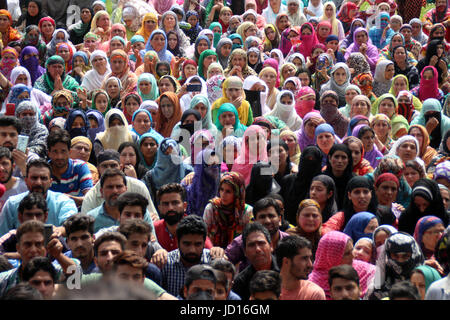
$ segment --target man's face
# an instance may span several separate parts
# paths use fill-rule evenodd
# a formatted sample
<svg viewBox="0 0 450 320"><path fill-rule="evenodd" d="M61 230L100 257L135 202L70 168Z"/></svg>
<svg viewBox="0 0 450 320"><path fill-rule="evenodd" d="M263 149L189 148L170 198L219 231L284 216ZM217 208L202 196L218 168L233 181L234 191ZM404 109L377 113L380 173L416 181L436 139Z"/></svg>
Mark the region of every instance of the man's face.
<svg viewBox="0 0 450 320"><path fill-rule="evenodd" d="M274 235L279 231L280 221L280 217L273 206L264 209L258 212L256 216L256 221L259 222L266 227L272 237Z"/></svg>
<svg viewBox="0 0 450 320"><path fill-rule="evenodd" d="M102 196L108 206L113 207L117 206L117 199L122 193L126 192L127 188L125 184L124 183L122 176L118 175L117 176L113 176L105 180L103 186L100 190L102 194Z"/></svg>
<svg viewBox="0 0 450 320"><path fill-rule="evenodd" d="M144 257L148 246L148 242L150 241L150 237L148 234L134 233L135 234L131 234L128 238L125 246L125 250L130 250L134 252L141 257Z"/></svg>
<svg viewBox="0 0 450 320"><path fill-rule="evenodd" d="M7 148L11 150L11 151L17 147L18 139L18 134L19 134L14 126L9 126L5 127L0 127L0 146L6 147Z"/></svg>
<svg viewBox="0 0 450 320"><path fill-rule="evenodd" d="M39 232L30 232L23 234L20 240L16 245L17 252L19 253L23 264L24 265L33 258L38 257L45 257L46 253L46 249L44 245L44 235Z"/></svg>
<svg viewBox="0 0 450 320"><path fill-rule="evenodd" d="M30 167L28 173L27 177L25 178L25 182L30 192L40 192L45 196L52 183L52 179L51 178L49 169L46 167Z"/></svg>
<svg viewBox="0 0 450 320"><path fill-rule="evenodd" d="M94 258L95 263L102 273L104 273L110 270L112 266L114 257L121 253L122 251L121 245L115 241L104 241L98 248L98 256Z"/></svg>
<svg viewBox="0 0 450 320"><path fill-rule="evenodd" d="M278 300L278 298L274 292L272 291L265 291L263 292L257 292L251 295L250 299L249 300L263 301L268 300Z"/></svg>
<svg viewBox="0 0 450 320"><path fill-rule="evenodd" d="M52 165L59 169L62 168L66 167L68 165L69 153L69 149L66 143L59 142L54 145L54 146L50 147L48 154L48 155L51 160Z"/></svg>
<svg viewBox="0 0 450 320"><path fill-rule="evenodd" d="M115 276L121 280L140 286L142 286L144 282L145 278L145 276L142 269L133 267L130 265L119 265L115 271Z"/></svg>
<svg viewBox="0 0 450 320"><path fill-rule="evenodd" d="M93 253L94 237L86 230L80 230L71 233L67 239L67 244L72 252L74 258L81 259L87 258Z"/></svg>
<svg viewBox="0 0 450 320"><path fill-rule="evenodd" d="M271 262L271 258L272 248L270 244L262 232L256 231L258 232L253 232L248 236L246 240L245 255L253 266L254 266L256 270L262 270L268 266Z"/></svg>
<svg viewBox="0 0 450 320"><path fill-rule="evenodd" d="M14 166L11 160L6 157L4 157L0 159L0 183L4 184L10 181L11 177L13 172Z"/></svg>
<svg viewBox="0 0 450 320"><path fill-rule="evenodd" d="M34 220L40 221L44 223L47 221L48 213L34 205L31 209L29 209L25 208L22 213L18 212L18 218L21 224L27 221Z"/></svg>
<svg viewBox="0 0 450 320"><path fill-rule="evenodd" d="M130 219L143 219L144 215L144 214L142 211L142 207L140 206L125 206L121 213L120 218L120 222L121 224Z"/></svg>
<svg viewBox="0 0 450 320"><path fill-rule="evenodd" d="M48 272L42 270L35 272L34 276L29 279L28 283L33 287L39 291L44 298L45 299L51 299L53 295L55 288L55 284L51 276Z"/></svg>
<svg viewBox="0 0 450 320"><path fill-rule="evenodd" d="M158 206L161 216L165 221L168 225L174 225L180 221L184 215L187 206L187 202L183 202L180 193L166 193L161 196L159 205Z"/></svg>
<svg viewBox="0 0 450 320"><path fill-rule="evenodd" d="M311 262L312 253L311 249L307 248L303 248L299 250L298 254L291 259L287 259L289 268L289 271L292 276L299 280L304 280L308 279L308 275L312 270L312 260Z"/></svg>
<svg viewBox="0 0 450 320"><path fill-rule="evenodd" d="M185 261L190 264L196 264L200 262L201 256L204 248L205 240L201 234L187 234L178 239L178 247L180 252L181 258Z"/></svg>
<svg viewBox="0 0 450 320"><path fill-rule="evenodd" d="M360 294L360 289L356 282L342 278L334 278L332 284L330 288L330 293L332 300L359 300Z"/></svg>
<svg viewBox="0 0 450 320"><path fill-rule="evenodd" d="M185 298L186 298L192 294L202 291L204 291L210 294L214 297L216 293L216 287L213 281L202 279L200 280L195 280L190 284L189 288L184 287L184 294Z"/></svg>
<svg viewBox="0 0 450 320"><path fill-rule="evenodd" d="M101 177L103 174L108 168L113 169L118 169L120 168L120 164L118 161L114 160L108 160L101 162L98 166L98 170Z"/></svg>

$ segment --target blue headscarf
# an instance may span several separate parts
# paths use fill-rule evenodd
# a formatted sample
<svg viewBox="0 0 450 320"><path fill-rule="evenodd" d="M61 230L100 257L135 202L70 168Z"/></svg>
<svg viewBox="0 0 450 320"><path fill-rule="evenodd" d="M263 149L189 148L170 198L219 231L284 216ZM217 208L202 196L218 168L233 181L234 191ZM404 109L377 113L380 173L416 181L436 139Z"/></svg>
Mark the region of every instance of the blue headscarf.
<svg viewBox="0 0 450 320"><path fill-rule="evenodd" d="M73 62L75 58L79 56L80 58L81 56L86 66L90 65L89 64L89 59L87 55L84 51L78 51L74 53L72 59L72 64L73 66Z"/></svg>
<svg viewBox="0 0 450 320"><path fill-rule="evenodd" d="M165 61L169 63L172 61L173 55L170 51L167 50L167 37L164 31L160 29L155 29L151 34L147 42L145 49L146 52L152 50L156 52L151 45L151 41L156 34L161 34L164 36L165 42L163 49L157 53L160 61Z"/></svg>
<svg viewBox="0 0 450 320"><path fill-rule="evenodd" d="M16 106L17 107L20 102L24 100L30 100L31 96L31 90L33 89L23 84L17 84L13 86L10 91L9 103L14 103ZM18 96L25 92L28 92L29 96L29 98L27 99L19 99Z"/></svg>
<svg viewBox="0 0 450 320"><path fill-rule="evenodd" d="M69 113L67 120L65 122L64 129L68 131L71 137L71 139L77 136L83 136L87 137L88 135L88 130L90 127L90 123L84 111L79 109L72 109ZM81 117L85 123L85 126L80 128L72 128L72 125L76 117Z"/></svg>
<svg viewBox="0 0 450 320"><path fill-rule="evenodd" d="M372 219L376 218L376 216L369 212L359 212L351 217L344 229L343 232L352 238L353 242L356 243L359 239L363 237L372 238L372 233L364 233L364 230Z"/></svg>
<svg viewBox="0 0 450 320"><path fill-rule="evenodd" d="M209 48L211 47L211 43L209 39L206 35L198 36L195 42L194 49L194 55L197 60L199 59L200 55L197 51L199 43L202 40L206 40Z"/></svg>
<svg viewBox="0 0 450 320"><path fill-rule="evenodd" d="M149 117L150 122L152 125L153 121L151 114L148 110L143 109L139 109L135 111L132 116L132 122L134 122L136 116L141 112L142 112L146 113ZM140 139L141 135L135 129L133 124L131 131L135 133ZM144 133L144 134L152 131L153 130L150 126L150 130Z"/></svg>

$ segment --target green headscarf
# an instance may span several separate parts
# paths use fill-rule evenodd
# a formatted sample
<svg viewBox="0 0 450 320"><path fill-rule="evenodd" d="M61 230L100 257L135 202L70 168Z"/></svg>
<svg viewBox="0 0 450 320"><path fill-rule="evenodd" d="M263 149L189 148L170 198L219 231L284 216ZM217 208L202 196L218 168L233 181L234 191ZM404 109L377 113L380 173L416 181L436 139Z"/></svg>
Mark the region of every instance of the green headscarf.
<svg viewBox="0 0 450 320"><path fill-rule="evenodd" d="M409 129L409 124L407 120L403 116L398 114L398 102L396 98L393 94L389 93L386 93L377 98L375 102L372 104L371 111L373 115L378 114L379 112L379 106L381 102L387 98L391 99L394 103L395 107L395 112L391 119L390 117L392 132L391 130L392 137L395 141L397 139L396 135L398 131L405 127L406 131L410 130Z"/></svg>
<svg viewBox="0 0 450 320"><path fill-rule="evenodd" d="M217 112L217 117L215 120L215 124L218 130L221 131L223 130L223 126L221 124L219 120L221 114L225 112L233 112L235 116L235 118L234 131L232 135L238 137L242 137L244 133L247 128L245 125L241 124L239 118L238 113L234 105L230 103L223 103L219 108Z"/></svg>
<svg viewBox="0 0 450 320"><path fill-rule="evenodd" d="M143 101L150 100L155 101L159 96L159 90L158 88L156 79L152 74L148 73L142 73L139 77L137 83L137 91L138 93L141 97ZM151 86L151 89L149 94L143 94L140 90L139 85L141 81L146 81L150 82Z"/></svg>
<svg viewBox="0 0 450 320"><path fill-rule="evenodd" d="M106 114L111 108L110 100L109 96L105 90L101 89L95 89L92 94L91 107L91 109L97 110L97 108L95 103L96 97L100 94L105 94L108 100L108 105L105 111L101 113L103 114L103 116L104 118Z"/></svg>
<svg viewBox="0 0 450 320"><path fill-rule="evenodd" d="M219 59L215 50L211 49L207 49L200 54L198 65L198 73L200 77L206 81L207 79L204 75L203 62L206 57L211 55L215 55L217 59L218 62L218 58ZM206 69L205 71L207 71Z"/></svg>
<svg viewBox="0 0 450 320"><path fill-rule="evenodd" d="M207 110L205 117L201 120L202 124L202 129L206 129L210 131L210 133L214 136L216 136L217 130L216 126L214 125L212 121L211 110L211 105L207 96L200 94L198 94L192 98L190 105L190 109L193 109L197 104L202 103L206 106Z"/></svg>
<svg viewBox="0 0 450 320"><path fill-rule="evenodd" d="M422 266L417 267L413 270L418 270L424 275L425 283L425 292L426 292L431 284L436 281L441 279L441 277L437 270L432 267L426 265L422 265Z"/></svg>
<svg viewBox="0 0 450 320"><path fill-rule="evenodd" d="M219 27L220 29L220 33L213 32L214 34L213 46L215 49L217 45L221 38L223 32L222 27L222 25L218 22L214 22L210 24L209 29L213 31L213 30L215 27Z"/></svg>

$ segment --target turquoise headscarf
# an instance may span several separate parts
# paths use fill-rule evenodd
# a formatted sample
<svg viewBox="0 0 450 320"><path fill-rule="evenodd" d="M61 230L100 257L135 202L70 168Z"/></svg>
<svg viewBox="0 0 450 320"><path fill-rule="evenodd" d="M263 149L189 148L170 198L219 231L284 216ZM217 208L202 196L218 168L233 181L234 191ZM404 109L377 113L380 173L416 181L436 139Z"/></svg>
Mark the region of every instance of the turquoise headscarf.
<svg viewBox="0 0 450 320"><path fill-rule="evenodd" d="M201 78L206 81L207 80L204 75L204 71L203 64L205 58L211 55L215 55L217 62L219 59L217 53L212 49L206 49L208 50L204 50L200 55L198 62L198 73Z"/></svg>
<svg viewBox="0 0 450 320"><path fill-rule="evenodd" d="M206 129L210 131L213 136L216 136L217 132L217 128L216 127L212 121L211 109L211 105L207 96L200 94L193 97L190 104L190 109L194 109L194 107L200 103L202 103L206 106L207 110L207 112L204 118L202 118L202 129Z"/></svg>
<svg viewBox="0 0 450 320"><path fill-rule="evenodd" d="M159 96L159 89L157 85L157 82L155 78L152 74L148 73L142 73L139 77L137 83L137 91L139 95L142 99L142 101L150 100L155 101ZM139 86L139 85L141 81L146 81L150 82L151 86L151 90L149 94L144 94L140 91Z"/></svg>
<svg viewBox="0 0 450 320"><path fill-rule="evenodd" d="M213 30L215 27L219 27L220 29L220 33L214 32L213 46L215 49L217 45L221 38L223 32L222 27L222 25L218 22L212 22L209 27L209 29L213 31Z"/></svg>
<svg viewBox="0 0 450 320"><path fill-rule="evenodd" d="M429 287L433 282L441 279L441 277L437 270L432 267L426 265L422 265L422 266L417 267L413 270L418 270L424 275L425 283L425 292L427 291Z"/></svg>
<svg viewBox="0 0 450 320"><path fill-rule="evenodd" d="M243 46L243 40L241 36L239 34L235 33L228 36L228 38L232 40L232 41L237 38L240 39L240 43L241 43L240 45L236 44L233 41L232 48L232 52L234 49L241 48L242 50Z"/></svg>
<svg viewBox="0 0 450 320"><path fill-rule="evenodd" d="M152 138L158 144L158 148L164 138L159 133L152 129L149 132L145 133L140 137L139 142L139 146L138 150L140 155L141 162L140 163L147 169L153 169L157 161L157 158L158 152L151 166L148 166L142 154L140 149L141 145L146 138ZM135 113L135 115L137 111L140 111L138 109Z"/></svg>
<svg viewBox="0 0 450 320"><path fill-rule="evenodd" d="M429 111L439 112L441 114L440 125L441 133L441 137L445 136L446 132L450 129L450 118L444 115L442 111L442 106L438 99L430 98L424 101L421 109L420 114L411 121L411 125L419 124L425 127L426 123L425 114Z"/></svg>
<svg viewBox="0 0 450 320"><path fill-rule="evenodd" d="M219 131L222 131L223 127L220 122L219 119L221 114L225 112L233 112L235 116L235 118L234 131L233 136L240 137L242 137L244 133L247 128L245 125L241 124L238 115L238 113L234 105L230 103L223 103L219 108L217 112L217 117L215 121L216 126Z"/></svg>

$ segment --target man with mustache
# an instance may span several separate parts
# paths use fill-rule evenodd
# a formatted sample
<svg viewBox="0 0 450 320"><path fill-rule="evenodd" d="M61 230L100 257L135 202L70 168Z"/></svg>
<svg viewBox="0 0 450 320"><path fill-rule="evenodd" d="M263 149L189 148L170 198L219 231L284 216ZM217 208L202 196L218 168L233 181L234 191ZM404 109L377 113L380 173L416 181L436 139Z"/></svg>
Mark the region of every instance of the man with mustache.
<svg viewBox="0 0 450 320"><path fill-rule="evenodd" d="M18 178L13 176L13 172L15 168L14 160L11 152L8 148L4 147L0 147L0 184L3 184L6 190L4 194L0 198L0 211L8 198L21 193L27 191L27 187L23 179Z"/></svg>
<svg viewBox="0 0 450 320"><path fill-rule="evenodd" d="M56 192L49 190L52 183L51 172L51 168L47 161L43 159L32 159L27 165L25 181L28 191L19 194L11 197L5 202L0 217L0 237L13 229L17 229L19 225L18 214L18 208L21 200L31 192L37 192L42 194L46 200L48 208L48 217L46 223L56 226L54 232L59 236L64 235L65 231L62 225L66 219L78 212L75 202L66 195L62 193Z"/></svg>
<svg viewBox="0 0 450 320"><path fill-rule="evenodd" d="M293 235L282 239L279 243L276 252L277 263L280 267L280 274L282 279L280 300L327 300L323 289L314 283L308 280L308 276L312 269L313 265L311 260L312 256L312 246L310 241L303 237Z"/></svg>

